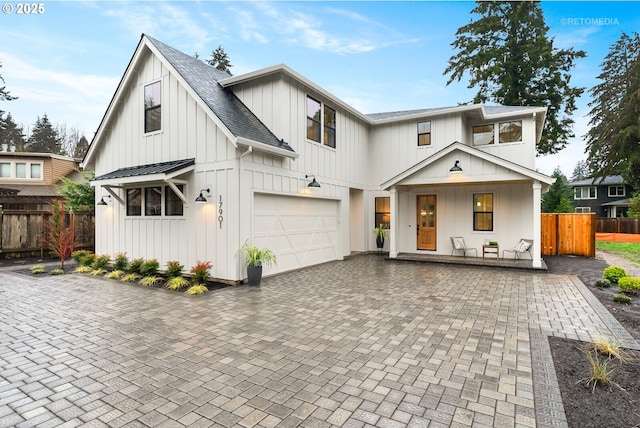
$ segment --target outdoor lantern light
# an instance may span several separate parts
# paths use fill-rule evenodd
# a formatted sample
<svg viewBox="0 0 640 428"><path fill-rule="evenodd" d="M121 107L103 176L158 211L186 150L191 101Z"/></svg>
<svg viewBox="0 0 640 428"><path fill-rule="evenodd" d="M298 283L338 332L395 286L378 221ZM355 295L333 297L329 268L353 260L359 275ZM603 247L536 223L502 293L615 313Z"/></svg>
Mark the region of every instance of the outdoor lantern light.
<svg viewBox="0 0 640 428"><path fill-rule="evenodd" d="M206 196L203 195L203 192L206 192L209 197L210 195L210 188L204 188L206 189L201 189L201 190L198 197L195 200L195 202L200 203L206 203L207 201Z"/></svg>
<svg viewBox="0 0 640 428"><path fill-rule="evenodd" d="M111 200L111 195L106 195L102 196L100 201L95 204L98 206L104 206L108 205L106 201L105 202L105 198L109 198L107 199Z"/></svg>
<svg viewBox="0 0 640 428"><path fill-rule="evenodd" d="M450 173L459 173L463 172L462 168L459 165L460 161L458 160L456 160L454 166L450 169Z"/></svg>
<svg viewBox="0 0 640 428"><path fill-rule="evenodd" d="M321 187L319 183L316 180L315 176L313 175L305 175L305 178L309 178L312 177L313 179L308 185L307 187L319 188Z"/></svg>

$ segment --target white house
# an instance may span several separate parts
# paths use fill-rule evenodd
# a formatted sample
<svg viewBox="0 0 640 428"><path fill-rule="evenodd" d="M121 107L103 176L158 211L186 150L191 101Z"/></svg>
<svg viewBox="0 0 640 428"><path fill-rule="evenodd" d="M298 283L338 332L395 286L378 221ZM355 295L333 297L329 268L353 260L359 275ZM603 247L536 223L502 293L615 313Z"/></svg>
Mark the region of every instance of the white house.
<svg viewBox="0 0 640 428"><path fill-rule="evenodd" d="M233 283L247 277L238 249L247 241L274 250L279 264L265 271L265 275L339 259L351 254L376 249L373 227L381 223L391 226L385 246L392 258L400 253L451 254L451 236L463 236L469 246L478 248L491 239L510 249L522 238L534 239L533 267L540 267L540 195L552 182L551 178L535 171L535 147L541 135L547 108L471 105L365 115L283 64L233 77L143 34L82 164L95 170L96 197L108 203L96 210L96 253L112 255L124 251L131 257L157 258L163 266L168 260L178 260L188 267L203 259L213 262L212 277ZM455 163L462 172L450 172ZM308 187L314 179L321 187ZM196 203L202 194L207 203Z"/></svg>

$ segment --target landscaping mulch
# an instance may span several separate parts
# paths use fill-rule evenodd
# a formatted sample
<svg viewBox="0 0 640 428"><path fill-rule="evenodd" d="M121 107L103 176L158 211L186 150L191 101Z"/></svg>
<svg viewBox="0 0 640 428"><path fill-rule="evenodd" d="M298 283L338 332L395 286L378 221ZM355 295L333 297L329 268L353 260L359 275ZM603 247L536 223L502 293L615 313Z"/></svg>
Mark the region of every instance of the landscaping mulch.
<svg viewBox="0 0 640 428"><path fill-rule="evenodd" d="M608 366L612 383L606 386L598 385L593 390L593 384L588 382L591 372L591 366L585 351L589 345L583 342L558 338L550 338L549 342L569 427L640 427L640 351L622 349L627 358L623 361L611 359ZM596 280L602 277L602 272L608 265L605 261L583 257L572 257L565 256L544 258L550 273L576 274L594 295L635 339L640 341L640 296L632 298L632 303L627 305L614 302L612 296L618 292L618 287L600 288L595 286ZM607 360L603 355L601 361Z"/></svg>

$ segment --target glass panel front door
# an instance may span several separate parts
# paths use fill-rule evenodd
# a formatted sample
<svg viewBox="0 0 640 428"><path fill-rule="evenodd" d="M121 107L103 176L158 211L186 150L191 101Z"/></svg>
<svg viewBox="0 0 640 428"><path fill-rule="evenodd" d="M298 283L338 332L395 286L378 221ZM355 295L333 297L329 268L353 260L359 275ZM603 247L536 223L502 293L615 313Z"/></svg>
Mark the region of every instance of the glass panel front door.
<svg viewBox="0 0 640 428"><path fill-rule="evenodd" d="M431 250L435 251L437 242L436 229L437 216L436 207L436 195L417 195L417 250Z"/></svg>

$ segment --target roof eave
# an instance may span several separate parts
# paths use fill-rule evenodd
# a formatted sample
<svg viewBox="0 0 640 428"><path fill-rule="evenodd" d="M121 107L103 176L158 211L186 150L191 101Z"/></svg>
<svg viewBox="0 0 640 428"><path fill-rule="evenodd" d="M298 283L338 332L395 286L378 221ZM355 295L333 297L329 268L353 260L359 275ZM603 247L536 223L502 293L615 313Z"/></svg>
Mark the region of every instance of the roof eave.
<svg viewBox="0 0 640 428"><path fill-rule="evenodd" d="M291 150L275 147L271 145L264 143L259 142L249 139L242 137L238 137L236 141L238 146L244 146L264 152L270 153L276 155L293 159L297 159L299 156L299 154Z"/></svg>

